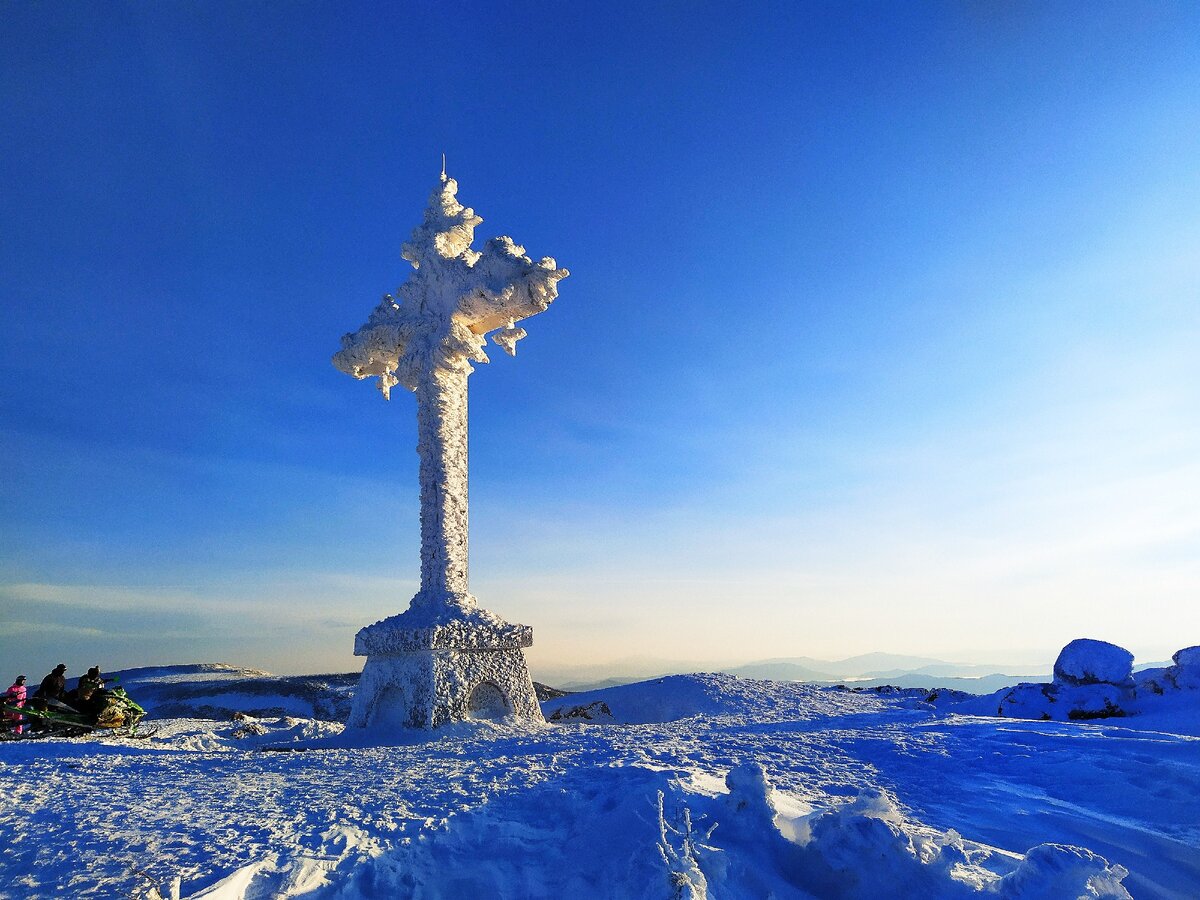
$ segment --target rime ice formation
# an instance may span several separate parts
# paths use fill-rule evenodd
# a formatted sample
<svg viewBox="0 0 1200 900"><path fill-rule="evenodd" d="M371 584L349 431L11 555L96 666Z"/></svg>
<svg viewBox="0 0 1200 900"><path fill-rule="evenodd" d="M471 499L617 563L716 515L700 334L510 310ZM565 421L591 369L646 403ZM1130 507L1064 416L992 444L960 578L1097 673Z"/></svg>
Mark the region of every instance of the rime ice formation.
<svg viewBox="0 0 1200 900"><path fill-rule="evenodd" d="M356 636L355 654L368 656L348 724L428 728L464 718L505 714L542 719L521 649L532 644L532 629L510 624L478 606L468 587L468 531L467 380L474 362L488 362L484 347L487 334L511 356L526 332L515 323L546 309L557 295L557 282L569 274L548 257L534 263L507 235L489 240L480 252L471 249L475 227L483 220L456 200L457 182L444 174L431 195L423 220L401 251L416 271L394 296L387 294L358 331L345 335L332 363L340 370L359 379L376 377L385 399L397 384L416 394L421 512L421 585L408 610L362 629Z"/></svg>

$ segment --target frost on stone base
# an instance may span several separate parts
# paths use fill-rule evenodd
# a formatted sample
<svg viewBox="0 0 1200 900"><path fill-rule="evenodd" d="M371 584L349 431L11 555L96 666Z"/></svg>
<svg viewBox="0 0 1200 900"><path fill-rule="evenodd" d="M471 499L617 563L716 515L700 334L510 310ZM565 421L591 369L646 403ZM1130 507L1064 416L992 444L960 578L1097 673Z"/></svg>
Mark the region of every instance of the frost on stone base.
<svg viewBox="0 0 1200 900"><path fill-rule="evenodd" d="M371 655L364 667L348 722L350 727L367 727L385 733L415 728L430 729L452 722L475 718L496 718L507 716L537 721L542 719L524 657L520 648L501 649L436 649Z"/></svg>
<svg viewBox="0 0 1200 900"><path fill-rule="evenodd" d="M393 731L402 728L435 728L446 723L470 718L511 716L534 721L544 721L521 648L532 646L532 628L507 622L493 613L475 605L473 596L468 609L414 601L409 610L361 629L356 636L355 654L367 657L347 725Z"/></svg>
<svg viewBox="0 0 1200 900"><path fill-rule="evenodd" d="M437 649L517 649L532 646L532 629L527 626L510 624L489 611L476 607L460 614L434 615L439 609L415 606L409 611L377 622L360 630L355 639L355 655L365 656Z"/></svg>

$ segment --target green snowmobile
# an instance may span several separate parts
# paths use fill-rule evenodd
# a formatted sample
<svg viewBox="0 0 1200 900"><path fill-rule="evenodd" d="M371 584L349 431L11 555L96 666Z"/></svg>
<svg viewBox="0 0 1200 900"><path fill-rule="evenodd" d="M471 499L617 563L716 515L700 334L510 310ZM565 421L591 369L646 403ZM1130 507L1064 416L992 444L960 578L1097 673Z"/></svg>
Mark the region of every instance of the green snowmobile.
<svg viewBox="0 0 1200 900"><path fill-rule="evenodd" d="M5 737L76 736L98 731L121 731L130 735L135 735L137 725L145 715L145 710L130 697L122 687L98 690L86 703L86 709L82 710L62 701L32 697L23 708L4 704L4 712L21 716L26 727L24 735L16 735L15 730L4 733ZM4 724L10 727L23 723L19 720L5 718Z"/></svg>

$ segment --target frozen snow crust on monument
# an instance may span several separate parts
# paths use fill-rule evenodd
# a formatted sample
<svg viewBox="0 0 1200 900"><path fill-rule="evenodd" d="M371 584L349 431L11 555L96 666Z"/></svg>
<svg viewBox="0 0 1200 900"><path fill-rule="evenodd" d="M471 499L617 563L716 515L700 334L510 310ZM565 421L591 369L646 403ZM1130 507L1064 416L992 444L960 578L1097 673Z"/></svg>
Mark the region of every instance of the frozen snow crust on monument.
<svg viewBox="0 0 1200 900"><path fill-rule="evenodd" d="M411 241L403 245L402 255L417 272L392 295L385 295L362 328L342 338L342 349L333 357L336 368L359 379L377 376L379 388L386 398L397 383L416 392L422 376L432 369L470 372L470 362L489 362L484 349L487 332L500 329L492 340L513 356L516 342L526 335L512 323L544 311L557 296L557 282L570 274L548 256L535 263L508 235L488 240L482 252L471 250L475 227L484 220L456 200L458 182L444 176L429 198L423 223L413 231Z"/></svg>
<svg viewBox="0 0 1200 900"><path fill-rule="evenodd" d="M435 728L448 723L472 718L495 719L511 716L532 719L541 718L524 657L519 649L481 650L472 648L420 650L390 654L372 654L364 667L348 723L352 727L373 727L379 730L403 728Z"/></svg>
<svg viewBox="0 0 1200 900"><path fill-rule="evenodd" d="M528 626L510 624L489 611L477 607L469 610L444 611L442 615L431 615L419 608L382 620L360 630L355 639L355 655L366 656L376 653L391 653L425 649L514 649L532 646L532 629Z"/></svg>
<svg viewBox="0 0 1200 900"><path fill-rule="evenodd" d="M509 715L530 719L542 719L521 648L532 645L532 628L508 623L486 610L475 608L468 611L443 609L440 616L421 606L362 629L356 637L355 654L368 656L347 724L353 727L402 728L434 728L446 723L471 718L498 718Z"/></svg>
<svg viewBox="0 0 1200 900"><path fill-rule="evenodd" d="M332 359L338 369L359 379L375 377L385 399L398 384L416 393L421 511L421 588L407 611L362 629L356 637L355 654L368 656L349 722L352 726L431 727L466 718L507 715L541 720L521 648L532 645L532 629L514 625L477 606L468 586L468 378L474 362L489 362L484 347L487 334L511 356L526 332L514 323L545 310L557 295L557 282L569 274L548 256L535 263L507 236L491 239L480 252L470 249L480 217L456 200L457 183L444 174L430 197L423 220L401 252L416 270L394 295L386 295L360 330L342 337L342 348Z"/></svg>

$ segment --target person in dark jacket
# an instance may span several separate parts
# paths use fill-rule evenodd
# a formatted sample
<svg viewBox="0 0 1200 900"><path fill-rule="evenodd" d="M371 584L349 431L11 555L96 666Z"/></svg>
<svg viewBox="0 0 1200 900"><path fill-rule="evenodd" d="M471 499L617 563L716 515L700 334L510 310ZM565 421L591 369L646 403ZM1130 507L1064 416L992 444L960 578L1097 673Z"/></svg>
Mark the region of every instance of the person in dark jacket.
<svg viewBox="0 0 1200 900"><path fill-rule="evenodd" d="M61 663L56 666L54 670L44 678L34 696L39 699L50 700L62 700L65 690L65 680L66 665Z"/></svg>
<svg viewBox="0 0 1200 900"><path fill-rule="evenodd" d="M28 702L27 707L34 710L47 711L49 700L62 701L65 694L65 678L66 664L59 663L52 672L43 678L37 690ZM33 731L45 730L45 724L36 719L33 723Z"/></svg>
<svg viewBox="0 0 1200 900"><path fill-rule="evenodd" d="M103 689L104 685L98 666L92 666L80 680L76 691L78 699L83 702L89 701L97 691Z"/></svg>
<svg viewBox="0 0 1200 900"><path fill-rule="evenodd" d="M101 677L99 667L94 665L80 679L76 688L65 695L65 702L86 714L96 716L107 704L103 693L104 683Z"/></svg>

